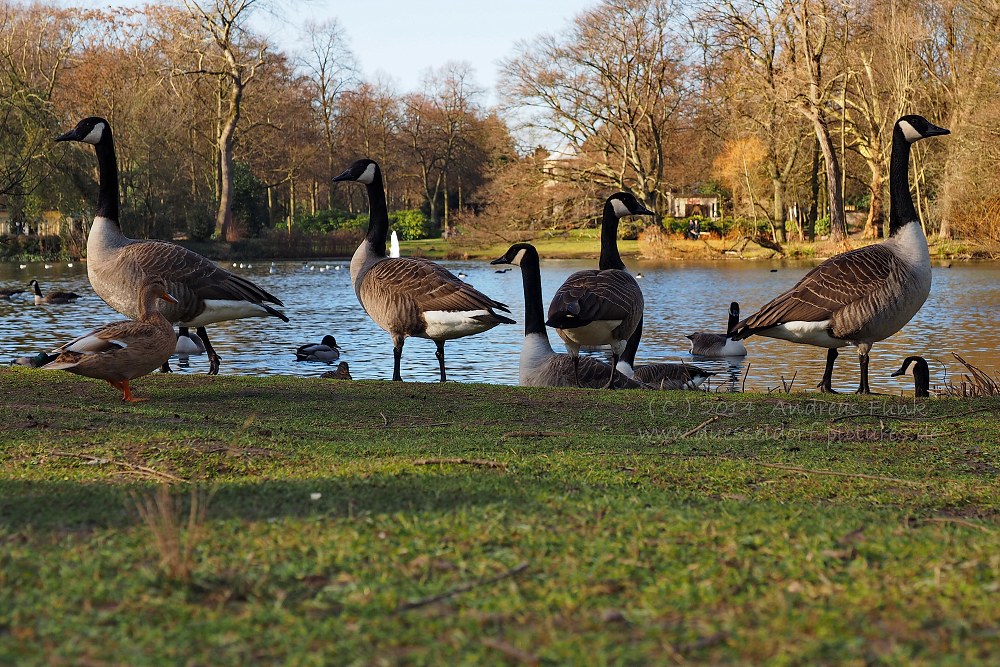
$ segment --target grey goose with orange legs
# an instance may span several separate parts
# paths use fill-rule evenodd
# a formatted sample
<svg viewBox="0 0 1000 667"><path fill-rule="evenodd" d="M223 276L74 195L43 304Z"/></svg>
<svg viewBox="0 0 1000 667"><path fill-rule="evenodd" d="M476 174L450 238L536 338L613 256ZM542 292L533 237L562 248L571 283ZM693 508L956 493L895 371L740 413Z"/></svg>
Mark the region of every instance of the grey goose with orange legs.
<svg viewBox="0 0 1000 667"><path fill-rule="evenodd" d="M382 173L377 163L369 159L360 159L351 164L345 172L333 179L337 182L358 182L366 186L370 209L370 221L366 236L353 256L350 267L352 283L360 303L372 320L392 337L394 356L393 380L401 382L400 363L405 337L413 336L436 341L441 383L446 380L444 346L446 341L483 332L503 323L514 324L513 320L498 314L497 310L509 313L508 307L478 291L438 264L422 258L406 257L390 258L385 250L389 222Z"/></svg>
<svg viewBox="0 0 1000 667"><path fill-rule="evenodd" d="M584 346L611 345L614 368L627 342L642 316L644 305L641 289L633 276L626 271L617 246L617 232L620 219L628 215L655 215L630 193L619 192L608 197L603 208L601 231L601 251L598 270L579 271L569 276L553 297L549 307L547 325L556 329L574 360L578 364L580 349ZM607 388L614 388L614 375L609 374Z"/></svg>
<svg viewBox="0 0 1000 667"><path fill-rule="evenodd" d="M890 215L889 238L883 242L838 255L813 268L793 287L738 324L730 332L734 340L741 340L755 334L828 348L826 367L819 388L832 394L832 370L839 348L850 345L857 346L860 363L860 381L857 393L870 394L868 378L869 352L873 344L895 334L917 313L929 294L931 283L931 268L927 242L909 191L908 164L911 144L924 138L949 134L948 130L932 124L919 115L906 115L894 124L890 165Z"/></svg>
<svg viewBox="0 0 1000 667"><path fill-rule="evenodd" d="M519 266L521 270L525 302L525 336L520 355L519 368L519 384L524 386L604 388L614 371L612 367L590 356L575 359L571 355L553 352L546 332L543 308L539 257L534 245L519 243L511 246L503 256L492 261L491 265L508 264ZM621 388L642 388L639 383L620 374L616 374L616 384Z"/></svg>
<svg viewBox="0 0 1000 667"><path fill-rule="evenodd" d="M134 240L123 235L119 222L119 193L117 161L111 127L104 118L90 117L80 121L74 129L58 137L55 141L76 141L94 145L99 169L99 191L96 216L87 241L88 276L95 292L113 309L132 318L138 317L141 308L136 298L138 287L147 276L160 276L178 303L165 305L162 311L167 319L183 327L196 328L211 360L210 373L217 374L221 360L209 341L205 326L212 323L250 317L274 316L286 322L289 318L268 304L283 306L281 301L249 280L226 271L207 258L173 243L153 240Z"/></svg>

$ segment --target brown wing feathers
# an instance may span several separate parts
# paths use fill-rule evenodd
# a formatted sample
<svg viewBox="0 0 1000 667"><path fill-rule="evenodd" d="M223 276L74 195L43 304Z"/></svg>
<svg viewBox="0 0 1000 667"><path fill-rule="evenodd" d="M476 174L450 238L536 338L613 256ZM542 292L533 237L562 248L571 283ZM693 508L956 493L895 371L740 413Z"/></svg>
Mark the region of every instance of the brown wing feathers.
<svg viewBox="0 0 1000 667"><path fill-rule="evenodd" d="M595 320L626 320L634 315L638 303L638 313L642 312L642 300L641 291L632 276L625 271L609 270L607 271L582 271L571 275L558 290L549 307L547 325L559 328L572 328L585 325Z"/></svg>
<svg viewBox="0 0 1000 667"><path fill-rule="evenodd" d="M505 304L494 300L465 283L442 267L429 261L416 258L391 258L378 263L365 276L366 285L382 287L398 295L411 298L418 302L420 311L442 311L499 310L510 313L510 308ZM513 323L507 318L497 315L501 322Z"/></svg>

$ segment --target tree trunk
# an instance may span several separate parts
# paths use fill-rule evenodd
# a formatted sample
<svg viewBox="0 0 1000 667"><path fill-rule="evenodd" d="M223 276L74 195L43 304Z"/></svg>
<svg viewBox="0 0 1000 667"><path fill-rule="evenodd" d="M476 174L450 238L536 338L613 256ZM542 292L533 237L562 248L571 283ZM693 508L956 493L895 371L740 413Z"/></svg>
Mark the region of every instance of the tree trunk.
<svg viewBox="0 0 1000 667"><path fill-rule="evenodd" d="M237 79L232 79L229 98L229 106L225 121L221 127L218 141L220 162L219 197L219 206L217 214L214 235L216 239L228 240L232 230L233 217L232 212L233 184L233 140L236 127L240 117L244 85Z"/></svg>
<svg viewBox="0 0 1000 667"><path fill-rule="evenodd" d="M811 196L807 218L807 235L810 242L815 242L815 226L818 219L819 203L819 186L820 152L818 139L814 141L812 166L810 180L810 190Z"/></svg>
<svg viewBox="0 0 1000 667"><path fill-rule="evenodd" d="M846 219L841 186L841 170L832 139L825 119L820 115L814 115L812 119L816 136L826 164L826 173L827 189L830 213L830 239L838 243L846 241L847 235Z"/></svg>
<svg viewBox="0 0 1000 667"><path fill-rule="evenodd" d="M863 238L878 239L883 237L884 210L883 195L883 180L880 168L873 164L872 171L871 181L869 185L871 197L869 210L864 233Z"/></svg>
<svg viewBox="0 0 1000 667"><path fill-rule="evenodd" d="M786 232L784 194L784 184L780 176L772 173L773 201L773 217L775 242L782 243L786 242Z"/></svg>

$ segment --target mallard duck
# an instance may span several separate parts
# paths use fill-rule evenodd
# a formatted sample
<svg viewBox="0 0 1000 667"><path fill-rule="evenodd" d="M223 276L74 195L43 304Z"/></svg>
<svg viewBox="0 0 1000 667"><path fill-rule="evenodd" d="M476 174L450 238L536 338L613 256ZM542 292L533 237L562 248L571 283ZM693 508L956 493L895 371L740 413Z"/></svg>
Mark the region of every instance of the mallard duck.
<svg viewBox="0 0 1000 667"><path fill-rule="evenodd" d="M349 370L348 362L341 361L335 371L328 371L321 374L321 378L344 380L351 380L353 379Z"/></svg>
<svg viewBox="0 0 1000 667"><path fill-rule="evenodd" d="M299 346L296 351L296 361L318 361L329 362L337 360L340 356L340 349L333 335L325 335L320 343L312 343Z"/></svg>
<svg viewBox="0 0 1000 667"><path fill-rule="evenodd" d="M156 300L161 299L170 303L176 303L175 298L168 294L163 280L158 277L142 281L139 291L140 315L137 320L116 321L98 328L54 350L56 359L40 368L48 370L64 370L91 378L102 379L123 392L123 400L129 402L144 400L132 397L129 380L149 373L162 365L174 351L176 343L172 324L158 309Z"/></svg>
<svg viewBox="0 0 1000 667"><path fill-rule="evenodd" d="M71 303L83 296L74 292L58 291L50 292L43 296L38 281L34 279L29 282L29 286L33 287L35 305L48 304L62 304Z"/></svg>
<svg viewBox="0 0 1000 667"><path fill-rule="evenodd" d="M43 352L40 352L31 356L23 356L15 359L10 362L11 366L17 365L32 368L38 368L54 360L57 355L48 354Z"/></svg>

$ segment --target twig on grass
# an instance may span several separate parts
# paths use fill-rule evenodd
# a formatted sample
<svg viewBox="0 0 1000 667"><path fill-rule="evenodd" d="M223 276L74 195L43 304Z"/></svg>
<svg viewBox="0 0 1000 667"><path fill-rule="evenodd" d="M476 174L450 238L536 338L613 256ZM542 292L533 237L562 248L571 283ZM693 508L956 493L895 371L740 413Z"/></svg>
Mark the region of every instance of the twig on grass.
<svg viewBox="0 0 1000 667"><path fill-rule="evenodd" d="M663 440L658 444L663 445L671 444L679 440L688 437L696 433L708 425L720 419L722 415L716 415L704 421L695 427L673 438ZM667 452L659 452L663 454Z"/></svg>
<svg viewBox="0 0 1000 667"><path fill-rule="evenodd" d="M500 638L488 637L481 640L482 644L488 648L492 648L502 653L508 657L522 664L537 665L541 662L540 658L534 654L519 648Z"/></svg>
<svg viewBox="0 0 1000 667"><path fill-rule="evenodd" d="M916 421L948 419L967 416L973 414L985 412L995 412L996 408L981 408L953 414L935 415L915 416L869 413L862 412L845 414L833 418L830 422L835 422L848 419L857 418L868 418L889 419L911 421Z"/></svg>
<svg viewBox="0 0 1000 667"><path fill-rule="evenodd" d="M885 476L864 474L865 473L851 473L818 469L812 469L796 466L755 461L749 461L750 463L764 467L808 474L835 476L857 478L884 481L920 487L926 487L926 483Z"/></svg>
<svg viewBox="0 0 1000 667"><path fill-rule="evenodd" d="M483 459L445 458L430 458L428 459L420 459L413 462L414 465L455 464L504 469L507 469L507 463Z"/></svg>
<svg viewBox="0 0 1000 667"><path fill-rule="evenodd" d="M129 463L112 459L105 459L84 454L56 451L52 451L50 455L74 458L78 458L87 460L93 464L102 464L107 463L143 473L177 482L184 482L189 481L165 472L148 467Z"/></svg>
<svg viewBox="0 0 1000 667"><path fill-rule="evenodd" d="M512 431L502 434L501 438L517 438L540 437L573 437L575 434L567 432L555 431Z"/></svg>
<svg viewBox="0 0 1000 667"><path fill-rule="evenodd" d="M924 518L915 518L915 522L932 523L953 523L985 532L992 532L990 528L967 520L955 517L928 517Z"/></svg>
<svg viewBox="0 0 1000 667"><path fill-rule="evenodd" d="M525 571L529 566L528 562L524 561L513 568L492 577L462 584L446 591L435 595L400 603L397 607L396 612L405 611L429 605L482 586L490 585L506 579L514 577Z"/></svg>

